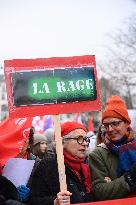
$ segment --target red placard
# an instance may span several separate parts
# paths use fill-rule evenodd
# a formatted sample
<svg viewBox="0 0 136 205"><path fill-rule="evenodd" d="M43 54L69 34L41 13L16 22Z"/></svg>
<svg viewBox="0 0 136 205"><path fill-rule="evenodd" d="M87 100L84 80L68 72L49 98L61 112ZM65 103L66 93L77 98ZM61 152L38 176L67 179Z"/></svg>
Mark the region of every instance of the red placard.
<svg viewBox="0 0 136 205"><path fill-rule="evenodd" d="M99 91L97 75L95 57L94 55L85 55L85 56L63 57L42 58L36 59L23 59L5 60L4 64L4 68L6 84L7 89L8 101L9 113L11 117L31 117L39 115L52 115L68 113L73 113L90 111L99 110L101 109L100 95ZM94 100L90 99L77 101L63 102L54 104L52 103L48 103L36 104L32 103L28 104L15 104L15 100L13 96L13 75L17 73L22 73L26 75L26 72L30 74L30 73L34 73L34 71L38 72L49 71L53 69L55 72L57 69L61 70L61 69L69 71L76 68L77 69L81 70L81 68L87 68L85 69L91 68L89 67L93 68L96 93L96 97ZM20 96L24 94L20 92ZM25 96L23 99L25 102Z"/></svg>

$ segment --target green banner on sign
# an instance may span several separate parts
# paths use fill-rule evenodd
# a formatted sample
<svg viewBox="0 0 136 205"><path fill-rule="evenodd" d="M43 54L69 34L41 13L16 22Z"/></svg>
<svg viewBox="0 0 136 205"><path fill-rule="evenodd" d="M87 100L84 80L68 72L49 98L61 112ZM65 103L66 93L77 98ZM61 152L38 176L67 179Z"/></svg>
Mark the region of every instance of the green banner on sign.
<svg viewBox="0 0 136 205"><path fill-rule="evenodd" d="M83 67L79 68L65 68L61 69L37 70L27 72L23 71L14 73L12 73L12 81L13 99L14 106L29 105L54 104L71 102L75 101L78 102L82 101L95 100L97 96L96 87L95 83L94 68L92 67Z"/></svg>

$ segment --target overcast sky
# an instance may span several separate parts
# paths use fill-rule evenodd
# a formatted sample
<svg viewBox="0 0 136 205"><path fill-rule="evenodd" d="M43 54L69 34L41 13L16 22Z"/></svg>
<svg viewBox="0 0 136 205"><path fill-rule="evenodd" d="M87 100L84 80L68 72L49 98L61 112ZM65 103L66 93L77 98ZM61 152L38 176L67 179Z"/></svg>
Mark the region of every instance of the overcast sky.
<svg viewBox="0 0 136 205"><path fill-rule="evenodd" d="M127 18L136 11L136 4L131 0L0 0L0 65L4 65L4 60L22 58L33 58L61 56L69 56L91 54L96 55L96 60L102 59L104 56L104 46L110 44L110 41L108 40L107 33L113 33L117 28L122 27L124 19Z"/></svg>

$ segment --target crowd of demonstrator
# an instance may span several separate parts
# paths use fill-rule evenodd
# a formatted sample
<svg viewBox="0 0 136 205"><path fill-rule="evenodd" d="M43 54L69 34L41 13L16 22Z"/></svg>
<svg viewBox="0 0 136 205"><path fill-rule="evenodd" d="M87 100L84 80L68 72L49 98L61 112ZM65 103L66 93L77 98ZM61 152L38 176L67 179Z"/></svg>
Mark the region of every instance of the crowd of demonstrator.
<svg viewBox="0 0 136 205"><path fill-rule="evenodd" d="M72 122L68 121L61 125L61 131L63 150L65 169L67 187L67 191L61 190L60 192L59 174L58 172L57 157L55 149L54 132L52 129L48 130L43 134L35 133L34 127L30 129L29 139L17 157L24 157L27 153L27 158L30 160L36 160L27 185L21 185L15 188L14 184L2 175L2 170L1 168L0 185L0 205L19 205L23 204L32 205L59 205L74 204L105 200L116 199L135 196L136 188L136 140L132 128L130 127L131 121L124 101L118 96L112 96L107 102L104 110L102 113L102 117L98 131L97 140L91 132L90 134L84 125L73 121ZM91 144L91 137L97 143L90 151Z"/></svg>

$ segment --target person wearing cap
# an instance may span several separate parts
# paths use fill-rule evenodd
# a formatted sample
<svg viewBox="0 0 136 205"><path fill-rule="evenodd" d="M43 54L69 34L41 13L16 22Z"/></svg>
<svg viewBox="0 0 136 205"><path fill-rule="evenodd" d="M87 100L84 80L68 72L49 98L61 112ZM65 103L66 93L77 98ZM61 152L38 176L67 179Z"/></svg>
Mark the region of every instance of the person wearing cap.
<svg viewBox="0 0 136 205"><path fill-rule="evenodd" d="M105 200L121 198L130 196L130 193L136 192L136 140L132 130L130 126L131 120L128 114L127 108L123 99L119 96L113 96L108 99L106 104L105 109L102 113L102 120L101 125L104 132L105 132L105 136L103 142L96 147L94 151L90 153L89 158L89 164L92 176L92 185L94 192L96 200Z"/></svg>
<svg viewBox="0 0 136 205"><path fill-rule="evenodd" d="M36 159L34 160L38 161L44 158L46 154L47 150L47 139L45 135L40 133L34 133L33 138L33 143L31 147L30 159Z"/></svg>
<svg viewBox="0 0 136 205"><path fill-rule="evenodd" d="M75 122L66 122L61 125L61 133L63 145L63 149L65 168L67 187L67 191L60 191L59 178L56 155L52 158L47 158L41 161L36 170L33 176L30 196L29 200L29 204L32 205L61 205L73 203L83 203L92 201L93 195L91 189L91 180L90 175L89 166L84 163L86 153L86 149L89 143L89 138L86 137L87 130L82 124Z"/></svg>
<svg viewBox="0 0 136 205"><path fill-rule="evenodd" d="M35 127L31 127L29 134L29 138L26 141L24 145L24 146L21 151L16 157L18 158L27 158L25 157L26 155L28 160L29 159L34 160L38 160L43 159L45 154L46 154L47 148L47 138L43 132L43 134L41 133L35 133L34 128Z"/></svg>

